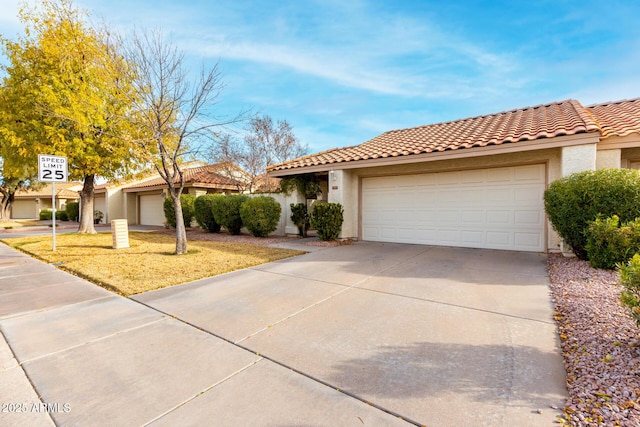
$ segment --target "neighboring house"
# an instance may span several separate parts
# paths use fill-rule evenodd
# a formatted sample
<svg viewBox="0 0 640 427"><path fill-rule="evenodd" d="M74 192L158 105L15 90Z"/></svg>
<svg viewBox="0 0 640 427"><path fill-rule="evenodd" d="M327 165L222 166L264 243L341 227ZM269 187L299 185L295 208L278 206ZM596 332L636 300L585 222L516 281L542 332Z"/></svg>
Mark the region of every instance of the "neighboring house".
<svg viewBox="0 0 640 427"><path fill-rule="evenodd" d="M538 252L561 250L561 241L549 225L544 212L543 193L550 182L575 172L603 168L640 168L640 102L640 98L584 107L578 101L569 100L461 120L387 132L357 146L333 149L269 167L270 174L276 178L312 172L326 182L329 201L344 205L344 221L341 237L373 241L530 251Z"/></svg>
<svg viewBox="0 0 640 427"><path fill-rule="evenodd" d="M37 190L23 190L16 192L14 201L11 208L11 219L37 219L41 210L52 210L52 184L46 184ZM64 210L67 202L78 201L79 197L78 191L82 190L83 184L75 182L70 182L66 183L55 183L55 196L56 210Z"/></svg>
<svg viewBox="0 0 640 427"><path fill-rule="evenodd" d="M105 215L104 222L122 218L128 220L129 224L155 225L162 226L165 221L163 206L164 199L168 196L168 187L165 181L157 173L134 181L103 184L96 187L94 209L102 211ZM203 165L197 164L193 166L187 166L183 168L185 183L183 193L197 196L209 193L237 193L243 184L237 179L227 176L229 169L227 165Z"/></svg>
<svg viewBox="0 0 640 427"><path fill-rule="evenodd" d="M114 219L127 219L130 224L155 225L161 226L165 223L163 204L164 199L168 196L168 186L159 174L155 173L140 178L96 185L95 190L94 209L103 212L103 223L108 223ZM199 162L183 165L185 181L184 193L192 194L196 196L209 193L234 193L244 186L242 172L240 168L234 169L222 164L206 165ZM12 209L12 218L21 218L30 219L37 218L40 210L51 209L51 186L50 184L37 191L22 191L17 193ZM82 183L56 183L56 204L58 210L64 209L68 200L78 201Z"/></svg>

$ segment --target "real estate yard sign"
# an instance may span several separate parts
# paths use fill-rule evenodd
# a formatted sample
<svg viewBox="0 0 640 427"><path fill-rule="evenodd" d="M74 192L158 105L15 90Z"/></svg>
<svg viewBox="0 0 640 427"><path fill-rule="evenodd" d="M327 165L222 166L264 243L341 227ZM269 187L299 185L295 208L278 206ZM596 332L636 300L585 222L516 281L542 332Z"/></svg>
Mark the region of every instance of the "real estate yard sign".
<svg viewBox="0 0 640 427"><path fill-rule="evenodd" d="M41 182L52 182L52 251L56 251L56 236L55 232L56 222L55 185L56 182L67 182L68 178L68 165L67 158L62 156L57 156L38 154L38 180Z"/></svg>

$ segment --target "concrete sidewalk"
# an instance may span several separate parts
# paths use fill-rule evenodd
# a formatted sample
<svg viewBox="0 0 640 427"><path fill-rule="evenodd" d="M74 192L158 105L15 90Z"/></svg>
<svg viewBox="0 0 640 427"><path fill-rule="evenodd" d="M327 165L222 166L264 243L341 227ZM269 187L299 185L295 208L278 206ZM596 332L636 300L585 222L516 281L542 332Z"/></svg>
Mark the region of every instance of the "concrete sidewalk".
<svg viewBox="0 0 640 427"><path fill-rule="evenodd" d="M358 243L317 252L125 299L0 245L0 329L11 349L0 346L1 403L26 404L26 413L0 413L0 425L46 424L137 425L403 425L474 426L551 425L557 414L550 406L562 407L565 399L564 374L551 315L544 255L406 245ZM50 405L48 413L31 410L40 402Z"/></svg>

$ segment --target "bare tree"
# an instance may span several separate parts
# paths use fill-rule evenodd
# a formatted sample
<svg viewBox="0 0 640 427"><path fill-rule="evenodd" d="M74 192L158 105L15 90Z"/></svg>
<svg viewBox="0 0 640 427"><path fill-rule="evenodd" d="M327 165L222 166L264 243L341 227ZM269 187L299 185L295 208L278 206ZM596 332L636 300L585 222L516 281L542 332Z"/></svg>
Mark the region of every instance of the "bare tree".
<svg viewBox="0 0 640 427"><path fill-rule="evenodd" d="M242 113L227 121L214 116L212 110L218 99L224 86L221 80L221 74L217 62L210 70L202 66L198 80L193 84L188 78L188 71L184 62L184 53L180 51L158 31L147 31L133 35L125 50L133 81L135 96L132 100L134 112L133 119L136 130L134 138L136 144L146 158L148 163L154 167L167 184L170 197L173 201L176 220L176 254L187 254L187 241L180 199L184 186L184 176L181 166L181 159L193 149L199 141L212 136L212 128L235 122L241 119Z"/></svg>
<svg viewBox="0 0 640 427"><path fill-rule="evenodd" d="M259 178L264 177L263 185L271 187L268 175L266 175L266 167L305 155L308 151L308 146L301 143L294 133L291 125L285 120L279 120L274 124L273 120L267 115L251 119L247 127L242 141L228 134L222 135L215 144L213 160L219 162L233 162L246 171L250 177L249 191L253 191L257 188Z"/></svg>

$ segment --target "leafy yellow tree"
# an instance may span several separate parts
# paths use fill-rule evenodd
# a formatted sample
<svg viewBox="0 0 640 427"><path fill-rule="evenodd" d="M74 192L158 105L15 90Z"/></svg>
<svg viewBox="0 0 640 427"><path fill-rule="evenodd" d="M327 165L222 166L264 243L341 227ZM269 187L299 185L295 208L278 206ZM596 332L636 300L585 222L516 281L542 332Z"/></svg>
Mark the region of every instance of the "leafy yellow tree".
<svg viewBox="0 0 640 427"><path fill-rule="evenodd" d="M47 0L40 2L40 8L21 10L19 16L25 27L25 35L14 42L2 37L2 46L10 64L4 67L5 75L1 101L12 108L1 116L0 131L9 147L23 153L60 155L68 157L70 179L84 181L81 193L81 220L79 232L95 233L93 222L94 184L97 175L110 179L127 173L136 162L135 149L127 135L131 126L128 116L130 101L133 95L126 92L131 88L122 72L126 66L109 41L108 34L90 27L84 22L85 14L73 6L69 0Z"/></svg>

